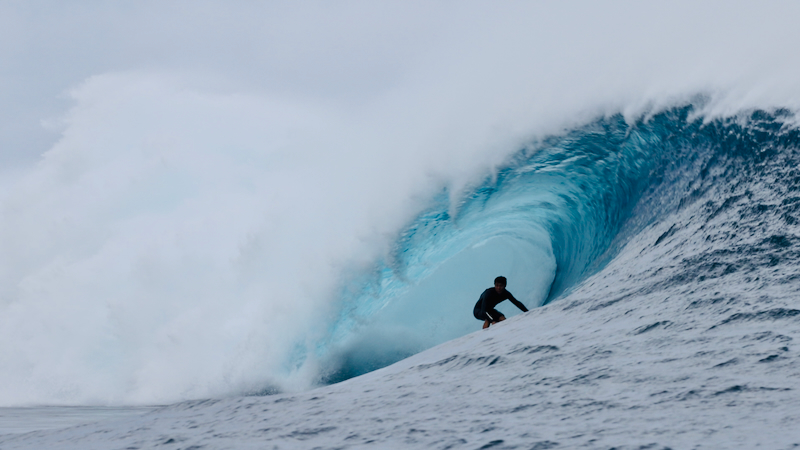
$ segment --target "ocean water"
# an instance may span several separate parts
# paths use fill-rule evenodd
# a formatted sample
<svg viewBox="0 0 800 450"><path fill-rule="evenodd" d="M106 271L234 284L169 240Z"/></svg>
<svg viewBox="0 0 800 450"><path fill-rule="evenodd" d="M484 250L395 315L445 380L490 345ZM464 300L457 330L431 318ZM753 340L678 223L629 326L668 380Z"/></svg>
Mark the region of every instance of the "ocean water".
<svg viewBox="0 0 800 450"><path fill-rule="evenodd" d="M41 406L39 407L12 407L0 408L0 434L21 434L36 431L66 428L80 424L138 416L150 411L155 407L133 407L129 406L117 407L75 406Z"/></svg>
<svg viewBox="0 0 800 450"><path fill-rule="evenodd" d="M369 330L372 345L335 338L346 327L357 336L359 328L340 317L316 352L339 347L319 373L334 384L299 393L280 393L179 403L120 420L108 420L67 429L0 435L1 448L195 448L352 448L362 447L475 448L790 448L800 445L796 381L800 373L794 340L800 338L800 310L797 303L798 209L800 138L792 112L758 110L723 119L706 120L687 104L630 123L616 114L523 147L502 170L467 194L456 210L437 205L418 216L398 241L391 258L380 264L362 290L348 291L346 317L378 328L399 310L376 302L404 298L411 310L437 314L424 295L412 294L424 277L429 290L451 281L452 273L439 266L495 263L486 247L515 261L514 270L535 272L541 266L552 270L542 282L517 291L538 308L483 331L473 318L463 329L431 332L431 341L447 341L422 353L377 331ZM473 298L443 307L471 310ZM419 334L432 324L420 319ZM375 370L407 355L417 353L383 369ZM5 433L15 431L6 418ZM534 248L538 258L524 259Z"/></svg>

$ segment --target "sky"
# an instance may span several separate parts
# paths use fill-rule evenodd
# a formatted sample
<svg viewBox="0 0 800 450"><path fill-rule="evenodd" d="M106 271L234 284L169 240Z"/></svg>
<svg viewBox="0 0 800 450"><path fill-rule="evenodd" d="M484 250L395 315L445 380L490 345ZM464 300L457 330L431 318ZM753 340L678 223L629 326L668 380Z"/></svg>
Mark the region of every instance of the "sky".
<svg viewBox="0 0 800 450"><path fill-rule="evenodd" d="M798 8L795 2L768 2L758 5L748 2L568 2L550 3L508 2L494 6L478 2L312 2L299 5L286 2L100 2L31 2L7 0L0 3L0 142L2 165L31 162L58 140L59 127L41 125L53 122L73 104L66 93L93 75L131 71L180 72L211 89L239 93L258 93L356 107L398 91L450 102L453 96L480 97L499 95L498 106L521 107L507 96L518 95L533 103L558 98L574 103L588 94L581 86L641 95L664 89L703 88L715 82L723 85L743 82L786 83L784 77L795 69L790 53L799 36L792 22Z"/></svg>

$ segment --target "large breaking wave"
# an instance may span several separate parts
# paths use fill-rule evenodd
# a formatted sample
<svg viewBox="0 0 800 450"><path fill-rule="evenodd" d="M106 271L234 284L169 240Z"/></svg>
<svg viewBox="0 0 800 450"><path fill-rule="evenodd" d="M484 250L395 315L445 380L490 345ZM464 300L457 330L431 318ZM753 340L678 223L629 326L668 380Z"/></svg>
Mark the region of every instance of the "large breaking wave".
<svg viewBox="0 0 800 450"><path fill-rule="evenodd" d="M795 225L798 200L797 152L800 135L792 124L794 117L788 110L752 111L728 118L706 119L693 104L672 109L630 122L617 114L525 146L505 166L452 205L446 192L433 207L418 217L398 240L391 258L382 262L370 278L357 279L357 285L367 287L343 294L342 314L332 326L333 345L323 345L323 354L335 351L322 370L324 381L337 381L378 368L427 347L476 329L480 326L471 316L471 305L496 274L509 274L509 289L531 307L557 300L589 275L595 273L644 230L671 224L655 245L671 237L683 222L694 222L694 228L702 230L733 204L745 204L738 216L728 217L716 227L730 228L729 240L754 239L767 247L786 248L795 236L788 234L761 235L764 224L775 220L778 228ZM677 255L697 261L665 283L683 283L742 272L754 272L787 256L765 248L754 252L765 254L753 259L754 251L714 250L699 241L693 255ZM683 237L689 242L698 238L691 234ZM654 281L648 292L665 281Z"/></svg>
<svg viewBox="0 0 800 450"><path fill-rule="evenodd" d="M7 192L4 203L2 285L3 380L1 403L151 403L197 397L270 392L336 382L382 367L428 347L480 329L470 310L479 295L497 274L509 277L509 290L530 308L556 301L611 261L624 246L637 245L644 230L667 227L655 244L679 237L693 249L675 257L684 268L669 279L655 278L652 284L685 283L756 270L793 256L794 233L778 230L798 224L798 133L790 110L752 110L722 117L705 115L703 99L683 106L664 109L636 118L614 113L528 142L495 169L487 168L467 187L440 188L420 201L422 211L397 234L378 233L394 244L385 252L364 252L352 263L346 254L371 245L370 233L348 234L350 223L376 221L350 205L381 198L383 215L404 216L410 207L392 204L391 180L366 179L375 189L367 195L358 186L327 192L311 189L305 184L310 173L317 184L333 186L360 170L347 171L364 153L345 155L339 172L329 171L326 158L303 163L279 153L273 158L291 162L283 172L268 170L275 162L252 151L247 140L170 142L169 152L147 151L161 143L131 144L131 136L91 136L92 142L125 146L120 158L70 142L70 136L48 153L37 171ZM727 245L699 240L697 230L712 226L729 229ZM220 117L241 107L239 103L215 99ZM217 151L220 145L241 149L225 160ZM752 242L748 249L733 248L742 238ZM176 102L192 105L198 99L179 97ZM261 215L267 205L277 215ZM321 205L313 215L306 205ZM501 307L508 316L519 312Z"/></svg>

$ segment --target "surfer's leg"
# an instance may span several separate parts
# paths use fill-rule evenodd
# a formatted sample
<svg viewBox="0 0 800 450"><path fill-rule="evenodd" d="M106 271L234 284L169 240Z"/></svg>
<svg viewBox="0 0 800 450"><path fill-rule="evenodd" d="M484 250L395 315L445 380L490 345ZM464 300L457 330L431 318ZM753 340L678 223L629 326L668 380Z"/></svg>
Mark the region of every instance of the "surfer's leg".
<svg viewBox="0 0 800 450"><path fill-rule="evenodd" d="M486 311L486 315L489 320L491 324L495 324L501 321L505 320L505 318L503 314L499 311L495 309L490 309L492 310Z"/></svg>

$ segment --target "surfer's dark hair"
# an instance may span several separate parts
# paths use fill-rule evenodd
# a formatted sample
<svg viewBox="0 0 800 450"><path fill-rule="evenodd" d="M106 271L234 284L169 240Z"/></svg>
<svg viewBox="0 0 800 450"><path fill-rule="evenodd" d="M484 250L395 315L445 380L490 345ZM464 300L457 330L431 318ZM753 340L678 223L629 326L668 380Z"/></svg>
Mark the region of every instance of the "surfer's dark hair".
<svg viewBox="0 0 800 450"><path fill-rule="evenodd" d="M500 276L496 278L495 277L494 284L500 284L504 286L508 285L507 284L507 280L506 277L502 276Z"/></svg>

